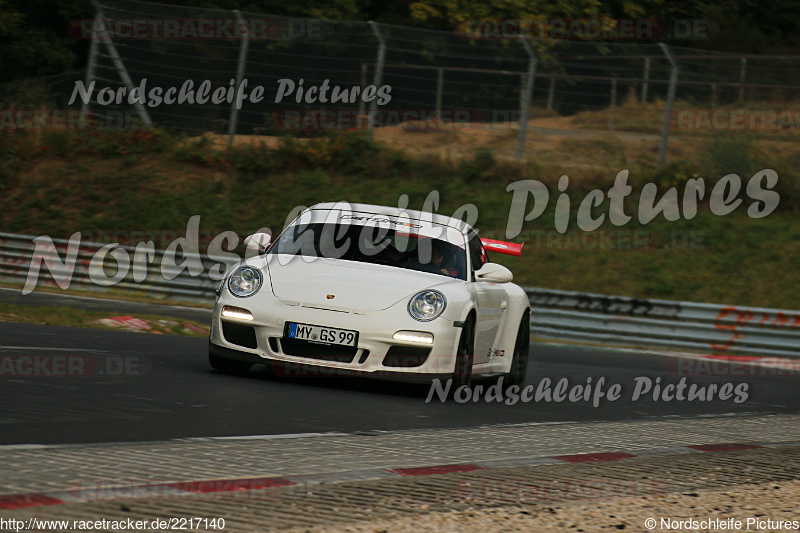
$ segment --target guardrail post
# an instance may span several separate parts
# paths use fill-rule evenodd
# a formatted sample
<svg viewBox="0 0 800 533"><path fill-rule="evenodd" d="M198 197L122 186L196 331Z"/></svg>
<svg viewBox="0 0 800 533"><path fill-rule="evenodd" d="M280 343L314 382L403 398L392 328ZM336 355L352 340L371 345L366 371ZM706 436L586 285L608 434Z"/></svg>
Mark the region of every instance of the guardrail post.
<svg viewBox="0 0 800 533"><path fill-rule="evenodd" d="M443 81L444 72L442 68L437 68L437 88L436 92L435 115L437 120L440 120L442 103Z"/></svg>
<svg viewBox="0 0 800 533"><path fill-rule="evenodd" d="M650 56L644 58L644 66L642 86L641 93L641 101L646 103L648 94L648 86L650 70Z"/></svg>
<svg viewBox="0 0 800 533"><path fill-rule="evenodd" d="M747 64L747 57L741 57L740 62L741 60L740 67L739 94L738 98L739 102L744 102L744 86L746 78Z"/></svg>
<svg viewBox="0 0 800 533"><path fill-rule="evenodd" d="M374 21L368 21L379 43L376 66L373 82L377 90L381 85L386 53L386 44L378 26ZM370 106L368 120L368 131L367 136L371 141L373 138L375 122L377 114L377 97L370 102Z"/></svg>
<svg viewBox="0 0 800 533"><path fill-rule="evenodd" d="M662 128L658 159L658 166L664 166L666 159L666 155L668 144L669 129L678 78L679 69L678 64L674 58L667 45L663 43L658 43L671 65L671 71L666 104Z"/></svg>
<svg viewBox="0 0 800 533"><path fill-rule="evenodd" d="M553 107L554 94L555 90L556 80L556 76L551 74L549 81L548 92L547 97L546 110L551 111Z"/></svg>
<svg viewBox="0 0 800 533"><path fill-rule="evenodd" d="M525 150L525 145L530 109L534 86L534 81L537 62L536 54L527 39L522 39L522 43L529 57L528 70L525 78L524 88L521 92L520 99L520 127L515 157L519 161L521 160Z"/></svg>
<svg viewBox="0 0 800 533"><path fill-rule="evenodd" d="M98 35L98 29L104 23L98 14L95 18L92 33L92 37L84 82L84 86L88 87L95 76L98 53L99 42ZM85 121L87 116L90 111L90 101L82 102L81 108L80 123L81 130L85 127Z"/></svg>
<svg viewBox="0 0 800 533"><path fill-rule="evenodd" d="M247 54L249 46L249 29L242 18L239 10L233 10L242 33L242 40L240 46L236 76L236 92L240 90L245 71L247 58ZM228 132L228 146L232 146L234 141L237 126L239 110L236 105L237 100L235 98L232 104Z"/></svg>
<svg viewBox="0 0 800 533"><path fill-rule="evenodd" d="M367 69L368 67L366 63L362 63L361 66L360 89L360 94L363 94L365 88L367 84ZM364 115L365 109L365 104L363 98L359 98L359 109L358 116L361 117Z"/></svg>
<svg viewBox="0 0 800 533"><path fill-rule="evenodd" d="M106 47L110 57L122 80L127 89L129 94L133 91L134 85L126 68L113 42L106 31L100 31L99 34L101 39ZM142 123L149 126L152 122L146 109L137 97L133 104L137 112ZM96 5L97 16L105 20L104 12Z"/></svg>
<svg viewBox="0 0 800 533"><path fill-rule="evenodd" d="M615 105L617 97L617 80L612 78L611 83L610 103L609 112L609 131L612 132L614 131L614 117Z"/></svg>

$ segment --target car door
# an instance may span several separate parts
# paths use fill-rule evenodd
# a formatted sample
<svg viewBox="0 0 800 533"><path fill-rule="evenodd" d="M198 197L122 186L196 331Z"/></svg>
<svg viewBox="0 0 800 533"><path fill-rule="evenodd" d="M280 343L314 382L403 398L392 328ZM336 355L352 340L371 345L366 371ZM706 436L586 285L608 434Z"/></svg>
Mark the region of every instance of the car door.
<svg viewBox="0 0 800 533"><path fill-rule="evenodd" d="M474 363L481 364L492 362L495 356L493 350L497 336L507 304L507 294L501 284L475 280L474 272L480 269L485 263L489 262L486 251L476 234L471 234L469 242L469 249L471 260L472 270L470 274L473 290L472 292L477 306L477 315L475 335L475 352Z"/></svg>

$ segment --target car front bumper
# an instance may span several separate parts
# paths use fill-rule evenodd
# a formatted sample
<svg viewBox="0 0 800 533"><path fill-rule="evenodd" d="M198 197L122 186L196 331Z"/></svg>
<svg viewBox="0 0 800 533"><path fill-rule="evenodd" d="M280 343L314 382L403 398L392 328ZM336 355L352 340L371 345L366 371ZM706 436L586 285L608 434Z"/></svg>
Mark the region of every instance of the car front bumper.
<svg viewBox="0 0 800 533"><path fill-rule="evenodd" d="M456 352L461 333L460 323L441 317L429 322L421 322L414 319L404 310L400 314L396 308L368 313L344 312L282 303L273 298L245 299L223 295L217 302L213 313L209 349L211 354L222 358L271 366L273 372L288 375L352 376L357 375L415 381L449 376L453 373ZM285 331L288 322L358 331L357 348L350 350L309 343L286 342ZM392 336L399 331L425 332L433 335L433 344L426 344L396 340ZM249 310L254 320L246 320L222 317L221 310L226 305Z"/></svg>

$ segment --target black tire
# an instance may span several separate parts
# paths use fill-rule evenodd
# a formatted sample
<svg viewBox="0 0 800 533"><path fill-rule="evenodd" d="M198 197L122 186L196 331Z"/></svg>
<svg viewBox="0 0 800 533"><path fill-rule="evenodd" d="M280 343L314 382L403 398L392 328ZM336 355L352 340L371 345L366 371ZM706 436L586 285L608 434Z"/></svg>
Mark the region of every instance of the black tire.
<svg viewBox="0 0 800 533"><path fill-rule="evenodd" d="M530 316L527 310L523 315L518 331L511 363L510 371L504 375L503 385L503 389L507 391L512 386L516 385L521 389L524 387L527 373L529 355L530 337Z"/></svg>
<svg viewBox="0 0 800 533"><path fill-rule="evenodd" d="M462 386L471 387L472 368L474 359L474 317L469 317L462 328L462 332L457 351L455 367L453 373L453 381L451 389L453 392Z"/></svg>
<svg viewBox="0 0 800 533"><path fill-rule="evenodd" d="M247 373L252 365L253 364L249 363L227 359L209 353L209 362L210 366L219 372L224 374L237 375L243 375Z"/></svg>

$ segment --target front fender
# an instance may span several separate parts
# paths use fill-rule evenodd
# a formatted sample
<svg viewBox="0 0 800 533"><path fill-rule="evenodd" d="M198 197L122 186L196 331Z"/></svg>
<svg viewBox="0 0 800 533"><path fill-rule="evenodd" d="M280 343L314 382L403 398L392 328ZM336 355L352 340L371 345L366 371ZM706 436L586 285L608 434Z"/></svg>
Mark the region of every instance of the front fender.
<svg viewBox="0 0 800 533"><path fill-rule="evenodd" d="M500 336L499 344L509 357L504 357L502 372L510 372L512 357L509 356L514 353L518 333L522 320L526 313L530 316L529 312L531 307L529 298L527 294L522 288L512 283L508 283L503 285L507 295L507 304L506 313Z"/></svg>

